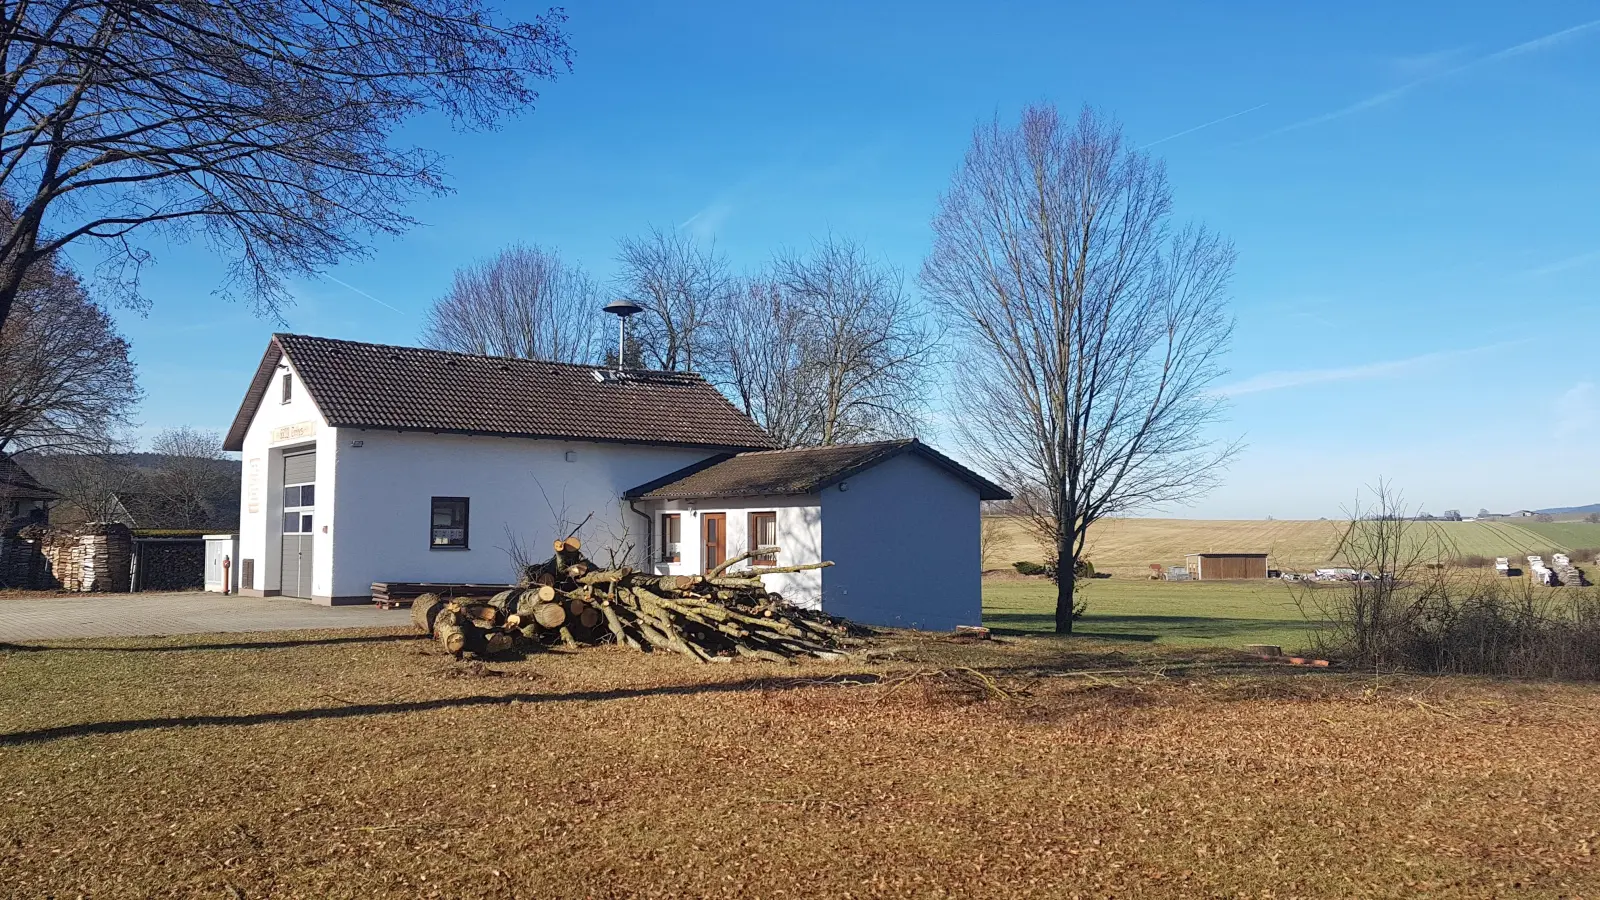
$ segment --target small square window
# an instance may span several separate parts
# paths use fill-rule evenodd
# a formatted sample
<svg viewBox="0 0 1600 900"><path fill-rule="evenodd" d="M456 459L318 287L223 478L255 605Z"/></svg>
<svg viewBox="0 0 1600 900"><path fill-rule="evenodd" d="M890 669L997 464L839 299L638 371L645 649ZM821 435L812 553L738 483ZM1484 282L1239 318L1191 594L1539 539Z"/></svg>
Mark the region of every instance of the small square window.
<svg viewBox="0 0 1600 900"><path fill-rule="evenodd" d="M301 486L288 486L284 488L284 494L283 505L285 509L291 509L301 507Z"/></svg>
<svg viewBox="0 0 1600 900"><path fill-rule="evenodd" d="M282 531L286 534L294 534L299 532L300 514L296 512L287 512L283 515L282 524Z"/></svg>
<svg viewBox="0 0 1600 900"><path fill-rule="evenodd" d="M681 514L674 513L662 515L662 541L661 558L663 562L674 563L681 562Z"/></svg>
<svg viewBox="0 0 1600 900"><path fill-rule="evenodd" d="M300 517L300 533L313 533L313 514L302 514Z"/></svg>
<svg viewBox="0 0 1600 900"><path fill-rule="evenodd" d="M431 524L430 547L437 549L468 549L468 537L469 499L460 497L433 497L431 503Z"/></svg>
<svg viewBox="0 0 1600 900"><path fill-rule="evenodd" d="M299 505L303 507L311 507L315 505L315 484L307 484L300 486L301 497Z"/></svg>
<svg viewBox="0 0 1600 900"><path fill-rule="evenodd" d="M762 548L771 548L767 553L753 556L751 560L753 565L768 566L776 564L777 545L778 539L775 512L755 512L749 514L749 549L753 551Z"/></svg>

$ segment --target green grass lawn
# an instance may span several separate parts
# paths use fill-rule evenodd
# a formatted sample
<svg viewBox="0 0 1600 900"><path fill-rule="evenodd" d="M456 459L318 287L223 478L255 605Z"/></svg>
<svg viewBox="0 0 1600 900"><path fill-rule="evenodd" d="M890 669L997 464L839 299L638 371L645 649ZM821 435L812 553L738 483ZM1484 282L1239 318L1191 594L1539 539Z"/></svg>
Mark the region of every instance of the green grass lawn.
<svg viewBox="0 0 1600 900"><path fill-rule="evenodd" d="M1600 524L1581 522L1518 522L1520 526L1538 535L1557 548L1568 551L1583 548L1600 547ZM1575 560L1575 564L1586 565L1590 560Z"/></svg>
<svg viewBox="0 0 1600 900"><path fill-rule="evenodd" d="M1132 579L1094 579L1083 589L1088 613L1074 625L1077 632L1104 640L1237 647L1253 643L1276 644L1291 652L1306 648L1312 628L1295 603L1290 585L1274 581L1230 582L1160 582ZM1054 630L1055 586L1046 580L990 580L984 582L984 622L990 628L1009 633L1046 633Z"/></svg>

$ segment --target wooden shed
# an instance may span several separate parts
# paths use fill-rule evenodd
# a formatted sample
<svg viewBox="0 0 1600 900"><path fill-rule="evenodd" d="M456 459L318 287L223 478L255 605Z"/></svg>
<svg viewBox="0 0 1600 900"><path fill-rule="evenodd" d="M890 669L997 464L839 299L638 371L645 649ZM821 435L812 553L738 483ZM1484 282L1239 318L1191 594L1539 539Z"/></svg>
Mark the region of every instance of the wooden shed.
<svg viewBox="0 0 1600 900"><path fill-rule="evenodd" d="M1191 553L1185 557L1193 580L1264 579L1268 578L1268 553Z"/></svg>

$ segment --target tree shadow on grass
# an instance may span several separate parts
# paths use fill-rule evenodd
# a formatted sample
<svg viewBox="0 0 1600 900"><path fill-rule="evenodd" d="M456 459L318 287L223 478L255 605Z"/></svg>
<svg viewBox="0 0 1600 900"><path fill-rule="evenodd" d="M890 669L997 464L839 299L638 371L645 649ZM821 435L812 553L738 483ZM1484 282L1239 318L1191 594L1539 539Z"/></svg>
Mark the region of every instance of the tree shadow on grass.
<svg viewBox="0 0 1600 900"><path fill-rule="evenodd" d="M881 676L867 673L854 673L805 679L759 678L687 685L584 691L559 694L541 693L521 693L469 696L394 703L366 703L247 714L182 716L81 723L0 734L0 747L28 745L75 737L117 734L167 728L230 727L272 723L324 720L418 712L443 709L506 705L515 701L524 704L571 702L595 702L647 697L709 694L798 689L829 685L856 685L876 683Z"/></svg>
<svg viewBox="0 0 1600 900"><path fill-rule="evenodd" d="M421 640L427 636L418 634L397 634L298 639L247 641L216 643L177 643L155 646L110 647L96 646L64 646L0 643L0 653L15 652L78 652L145 653L232 650L263 650L365 643L385 643Z"/></svg>
<svg viewBox="0 0 1600 900"><path fill-rule="evenodd" d="M1314 624L1305 619L1280 619L1226 618L1198 616L1136 615L1093 615L1085 623L1092 626L1109 625L1133 629L1147 628L1159 634L1214 638L1231 637L1247 638L1259 634L1314 629Z"/></svg>
<svg viewBox="0 0 1600 900"><path fill-rule="evenodd" d="M1316 624L1305 619L1266 619L1199 616L1091 614L1075 623L1074 634L1086 638L1120 641L1152 642L1164 637L1205 638L1236 638L1246 643L1254 636L1280 634L1285 631L1315 631ZM998 635L1051 634L1054 630L1054 615L1049 613L991 613L984 616L985 623Z"/></svg>

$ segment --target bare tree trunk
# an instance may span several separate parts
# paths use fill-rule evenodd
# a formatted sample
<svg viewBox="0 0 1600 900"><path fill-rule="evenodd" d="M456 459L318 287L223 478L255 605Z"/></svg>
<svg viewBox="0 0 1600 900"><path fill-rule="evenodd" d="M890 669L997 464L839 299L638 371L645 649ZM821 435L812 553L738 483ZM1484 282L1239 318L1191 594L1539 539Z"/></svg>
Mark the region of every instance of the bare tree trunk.
<svg viewBox="0 0 1600 900"><path fill-rule="evenodd" d="M1076 555L1073 550L1074 535L1070 529L1064 529L1058 549L1058 557L1056 573L1057 585L1057 595L1055 615L1055 633L1060 634L1072 634L1076 581Z"/></svg>
<svg viewBox="0 0 1600 900"><path fill-rule="evenodd" d="M34 264L33 251L36 241L36 224L34 229L19 236L18 247L0 266L0 323L7 321L31 266ZM18 223L17 228L22 228L24 224Z"/></svg>

